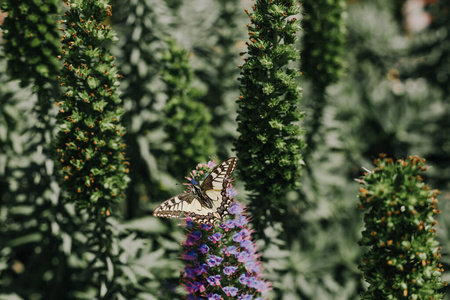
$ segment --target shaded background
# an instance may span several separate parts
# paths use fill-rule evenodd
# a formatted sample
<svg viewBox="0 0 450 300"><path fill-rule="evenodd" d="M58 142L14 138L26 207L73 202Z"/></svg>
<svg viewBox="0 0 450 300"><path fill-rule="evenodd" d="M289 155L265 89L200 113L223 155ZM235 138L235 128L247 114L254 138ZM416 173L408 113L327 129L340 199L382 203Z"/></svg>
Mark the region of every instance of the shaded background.
<svg viewBox="0 0 450 300"><path fill-rule="evenodd" d="M343 55L343 71L337 83L324 87L322 105L318 106L313 73L304 71L300 83L304 91L300 107L306 114L304 124L308 139L301 190L288 192L286 221L272 224L264 229L267 240L259 242L268 279L273 282L273 290L267 296L277 299L357 299L364 288L364 281L358 267L363 250L357 245L363 225L362 216L356 206L358 185L353 179L361 176L362 166L372 169L372 161L381 151L396 159L414 154L426 158L430 168L425 179L430 186L441 190L438 235L442 248L444 269L449 269L450 225L449 185L450 169L450 74L449 1L381 1L347 1L343 21L347 33ZM128 157L131 164L130 182L126 199L115 213L119 248L123 248L130 271L124 271L123 285L135 290L135 299L178 299L181 292L176 282L182 265L178 259L183 235L176 221L156 219L150 215L157 204L183 189L177 185L198 162L217 154L219 162L233 155L233 141L237 136L235 118L240 56L246 47L248 17L242 8L251 6L250 1L152 0L114 1L111 24L118 34L118 42L111 47L124 78L120 86L126 114ZM75 218L73 210L57 202L61 192L52 175L53 165L51 155L41 147L47 133L38 130L41 126L35 110L36 100L30 87L23 87L5 75L6 64L3 51L0 45L0 194L0 299L62 299L90 299L95 288L78 275L86 265L86 259L80 249L84 242L79 227L83 219ZM187 95L177 95L187 103L179 120L167 107L170 100L174 98L170 73L180 80L174 86L184 85ZM200 153L181 153L180 144L192 145L201 138L211 141ZM304 61L311 59L301 37L310 29L305 27L297 43ZM175 67L174 49L184 49L185 60ZM197 127L187 128L191 124L202 124L205 119L209 125L206 132L198 133ZM237 178L240 199L245 201L247 194ZM313 44L318 50L328 46L322 39ZM170 132L182 131L186 134L177 141ZM193 141L185 137L190 134L198 134ZM447 282L450 276L446 270L442 279Z"/></svg>

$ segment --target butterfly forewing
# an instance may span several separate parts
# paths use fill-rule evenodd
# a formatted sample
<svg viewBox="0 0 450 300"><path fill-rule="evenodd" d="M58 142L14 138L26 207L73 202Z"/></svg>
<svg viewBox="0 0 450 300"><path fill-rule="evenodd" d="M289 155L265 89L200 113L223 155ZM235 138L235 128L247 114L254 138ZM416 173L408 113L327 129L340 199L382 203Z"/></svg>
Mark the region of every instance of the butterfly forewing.
<svg viewBox="0 0 450 300"><path fill-rule="evenodd" d="M160 217L179 217L182 213L191 218L194 222L205 223L213 225L217 219L221 219L228 214L228 209L231 204L232 199L227 196L226 189L228 186L228 179L236 166L237 158L233 157L216 166L206 178L200 187L204 196L200 196L192 192L178 195L167 200L156 208L153 215Z"/></svg>

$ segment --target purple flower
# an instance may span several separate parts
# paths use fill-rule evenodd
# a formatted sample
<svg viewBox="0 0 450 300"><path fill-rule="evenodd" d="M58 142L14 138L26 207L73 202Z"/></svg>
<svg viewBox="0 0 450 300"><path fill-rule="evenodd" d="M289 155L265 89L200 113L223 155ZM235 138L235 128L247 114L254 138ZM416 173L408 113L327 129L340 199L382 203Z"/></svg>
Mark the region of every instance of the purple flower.
<svg viewBox="0 0 450 300"><path fill-rule="evenodd" d="M237 268L236 266L228 266L224 268L224 272L227 276L231 275L236 272Z"/></svg>
<svg viewBox="0 0 450 300"><path fill-rule="evenodd" d="M238 218L240 219L235 220L234 223L236 227L240 227L241 228L245 227L248 223L248 221L246 217L246 216L243 215Z"/></svg>
<svg viewBox="0 0 450 300"><path fill-rule="evenodd" d="M236 196L237 194L237 193L234 188L230 187L226 189L226 193L229 198L232 198Z"/></svg>
<svg viewBox="0 0 450 300"><path fill-rule="evenodd" d="M200 252L203 254L204 254L208 253L210 249L206 244L202 244L199 248Z"/></svg>
<svg viewBox="0 0 450 300"><path fill-rule="evenodd" d="M206 230L211 230L213 226L209 224L201 224L200 227L201 229Z"/></svg>
<svg viewBox="0 0 450 300"><path fill-rule="evenodd" d="M258 284L259 283L258 279L252 276L247 278L247 282L246 285L251 288L255 288Z"/></svg>
<svg viewBox="0 0 450 300"><path fill-rule="evenodd" d="M191 233L187 236L186 244L187 246L191 246L195 244L202 236L202 233L199 231L195 231Z"/></svg>
<svg viewBox="0 0 450 300"><path fill-rule="evenodd" d="M239 233L235 233L232 238L234 242L239 243L241 240L242 242L243 236L241 232L237 232Z"/></svg>
<svg viewBox="0 0 450 300"><path fill-rule="evenodd" d="M241 241L240 242L240 247L243 248L244 248L251 252L254 252L254 247L255 249L253 242L250 240L243 240Z"/></svg>
<svg viewBox="0 0 450 300"><path fill-rule="evenodd" d="M202 264L197 266L194 270L197 276L201 275L202 274L207 272L209 268L209 266L205 263Z"/></svg>
<svg viewBox="0 0 450 300"><path fill-rule="evenodd" d="M207 282L212 286L220 286L220 279L223 277L220 275L212 275L207 278Z"/></svg>
<svg viewBox="0 0 450 300"><path fill-rule="evenodd" d="M220 300L223 298L218 294L214 293L214 294L212 293L210 293L206 295L207 299L210 300Z"/></svg>
<svg viewBox="0 0 450 300"><path fill-rule="evenodd" d="M262 292L269 290L270 284L267 282L263 280L259 280L255 288L256 288L257 291Z"/></svg>
<svg viewBox="0 0 450 300"><path fill-rule="evenodd" d="M191 278L196 276L196 272L195 272L196 270L189 267L185 267L185 275L187 278Z"/></svg>
<svg viewBox="0 0 450 300"><path fill-rule="evenodd" d="M222 249L222 253L223 253L227 256L233 255L237 254L237 250L236 246L228 246L230 247L225 247Z"/></svg>
<svg viewBox="0 0 450 300"><path fill-rule="evenodd" d="M240 203L236 202L228 209L229 213L235 215L239 215L243 212L244 208L243 207Z"/></svg>
<svg viewBox="0 0 450 300"><path fill-rule="evenodd" d="M246 294L244 295L240 295L238 298L238 299L243 300L251 300L253 297L253 295Z"/></svg>
<svg viewBox="0 0 450 300"><path fill-rule="evenodd" d="M243 285L247 285L247 278L246 274L241 274L239 278L239 282Z"/></svg>
<svg viewBox="0 0 450 300"><path fill-rule="evenodd" d="M261 271L261 267L260 264L254 261L249 261L251 262L247 262L245 266L248 271L255 273L259 273Z"/></svg>
<svg viewBox="0 0 450 300"><path fill-rule="evenodd" d="M216 165L217 164L213 161L208 161L207 166L208 168L212 170Z"/></svg>
<svg viewBox="0 0 450 300"><path fill-rule="evenodd" d="M231 286L225 286L227 287L223 287L222 289L228 297L229 296L234 296L232 297L236 296L237 292L239 291L238 288Z"/></svg>
<svg viewBox="0 0 450 300"><path fill-rule="evenodd" d="M219 266L221 263L223 259L223 258L218 256L212 255L210 255L208 260L207 261L208 266L210 267Z"/></svg>
<svg viewBox="0 0 450 300"><path fill-rule="evenodd" d="M196 260L198 255L197 254L194 249L193 251L192 249L186 252L186 253L182 255L182 259L187 260Z"/></svg>
<svg viewBox="0 0 450 300"><path fill-rule="evenodd" d="M235 221L231 219L229 219L227 220L222 223L221 223L220 227L223 229L227 230L228 229L233 229L236 225L235 226Z"/></svg>
<svg viewBox="0 0 450 300"><path fill-rule="evenodd" d="M185 285L186 291L191 294L196 292L198 291L202 292L206 290L205 289L204 283L200 282L187 282Z"/></svg>
<svg viewBox="0 0 450 300"><path fill-rule="evenodd" d="M220 241L222 237L222 233L218 232L216 233L215 233L208 237L208 239L214 243L218 242Z"/></svg>

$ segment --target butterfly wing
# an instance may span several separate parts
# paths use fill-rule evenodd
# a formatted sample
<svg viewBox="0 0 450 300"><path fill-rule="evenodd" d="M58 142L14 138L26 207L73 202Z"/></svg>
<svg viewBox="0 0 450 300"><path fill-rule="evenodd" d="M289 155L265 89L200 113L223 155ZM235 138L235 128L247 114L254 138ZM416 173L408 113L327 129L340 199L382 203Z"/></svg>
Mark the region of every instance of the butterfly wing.
<svg viewBox="0 0 450 300"><path fill-rule="evenodd" d="M227 196L226 191L228 184L227 179L234 170L236 166L237 158L233 157L216 166L202 184L200 188L204 195L202 198L194 193L184 193L171 198L159 205L152 214L157 217L167 217L171 218L178 217L183 213L195 222L209 224L213 225L217 220L228 214L228 208L233 200Z"/></svg>
<svg viewBox="0 0 450 300"><path fill-rule="evenodd" d="M173 197L165 201L156 208L153 213L153 216L160 217L166 217L170 218L179 217L182 213L190 210L195 196L191 193L184 193Z"/></svg>
<svg viewBox="0 0 450 300"><path fill-rule="evenodd" d="M195 199L192 203L192 210L187 213L187 214L193 221L203 223L213 224L217 220L228 214L228 208L233 200L226 195L226 188L228 187L228 183L227 179L235 169L237 161L236 156L223 162L215 167L201 185L201 188L207 199ZM206 201L208 205L204 205Z"/></svg>

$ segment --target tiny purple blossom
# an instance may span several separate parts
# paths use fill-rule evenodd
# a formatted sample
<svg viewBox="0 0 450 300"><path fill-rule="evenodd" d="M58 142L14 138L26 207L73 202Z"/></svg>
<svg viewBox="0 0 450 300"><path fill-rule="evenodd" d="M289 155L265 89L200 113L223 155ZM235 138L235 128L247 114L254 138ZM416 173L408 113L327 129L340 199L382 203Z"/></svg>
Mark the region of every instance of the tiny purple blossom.
<svg viewBox="0 0 450 300"><path fill-rule="evenodd" d="M207 299L210 300L220 300L223 298L218 294L214 293L210 293L206 295Z"/></svg>
<svg viewBox="0 0 450 300"><path fill-rule="evenodd" d="M212 286L220 286L220 279L223 277L220 275L212 275L207 278L207 282Z"/></svg>
<svg viewBox="0 0 450 300"><path fill-rule="evenodd" d="M213 226L210 224L202 224L201 223L200 228L206 230L211 230Z"/></svg>
<svg viewBox="0 0 450 300"><path fill-rule="evenodd" d="M219 266L221 263L223 259L223 258L218 256L212 255L210 255L208 260L207 261L208 266L210 267Z"/></svg>
<svg viewBox="0 0 450 300"><path fill-rule="evenodd" d="M244 251L237 254L236 257L238 260L238 261L242 263L243 262L248 263L252 262L253 258L254 260L253 254L247 251Z"/></svg>
<svg viewBox="0 0 450 300"><path fill-rule="evenodd" d="M216 233L215 233L208 237L208 239L214 243L216 243L220 241L222 237L222 233L218 232Z"/></svg>
<svg viewBox="0 0 450 300"><path fill-rule="evenodd" d="M236 272L237 268L236 266L228 266L224 268L224 272L227 276L231 275Z"/></svg>
<svg viewBox="0 0 450 300"><path fill-rule="evenodd" d="M188 251L184 254L182 255L182 259L187 260L196 260L198 255L197 254L195 251L196 250L190 250Z"/></svg>
<svg viewBox="0 0 450 300"><path fill-rule="evenodd" d="M243 211L244 209L242 205L238 202L234 202L234 203L229 209L229 213L235 215L240 215Z"/></svg>
<svg viewBox="0 0 450 300"><path fill-rule="evenodd" d="M235 221L231 219L229 219L227 220L222 223L221 223L220 227L223 229L227 230L228 229L233 229L236 225L235 226Z"/></svg>
<svg viewBox="0 0 450 300"><path fill-rule="evenodd" d="M209 169L213 169L216 165L217 164L213 161L208 161L207 166Z"/></svg>
<svg viewBox="0 0 450 300"><path fill-rule="evenodd" d="M238 219L234 221L235 226L238 227L242 228L246 226L248 224L248 220L247 220L246 216L243 215L238 218Z"/></svg>
<svg viewBox="0 0 450 300"><path fill-rule="evenodd" d="M237 253L237 249L236 246L230 246L228 247L224 247L221 252L225 254L226 256L235 255Z"/></svg>
<svg viewBox="0 0 450 300"><path fill-rule="evenodd" d="M244 248L251 252L254 252L254 249L255 247L252 241L250 240L241 240L239 244L241 248Z"/></svg>
<svg viewBox="0 0 450 300"><path fill-rule="evenodd" d="M195 231L191 233L187 236L186 244L187 246L191 246L195 244L202 236L202 233L199 231Z"/></svg>
<svg viewBox="0 0 450 300"><path fill-rule="evenodd" d="M234 296L232 297L236 296L236 295L239 290L238 288L231 286L225 286L227 287L223 287L222 289L228 297L229 296Z"/></svg>
<svg viewBox="0 0 450 300"><path fill-rule="evenodd" d="M259 283L258 279L252 276L250 277L248 277L247 282L247 286L251 288L255 288L258 284Z"/></svg>
<svg viewBox="0 0 450 300"><path fill-rule="evenodd" d="M248 279L246 275L247 274L241 274L239 278L239 282L243 285L247 285L247 281Z"/></svg>
<svg viewBox="0 0 450 300"><path fill-rule="evenodd" d="M230 187L226 189L226 193L228 197L232 198L236 196L237 194L237 193L234 188Z"/></svg>
<svg viewBox="0 0 450 300"><path fill-rule="evenodd" d="M244 294L246 295L241 295L237 298L240 300L249 300L253 299L253 295L249 294Z"/></svg>
<svg viewBox="0 0 450 300"><path fill-rule="evenodd" d="M200 252L203 254L204 254L208 253L210 249L206 244L202 244L199 248Z"/></svg>
<svg viewBox="0 0 450 300"><path fill-rule="evenodd" d="M265 280L259 280L255 288L256 288L257 291L261 292L265 292L265 291L269 290L270 285L269 283L264 281Z"/></svg>
<svg viewBox="0 0 450 300"><path fill-rule="evenodd" d="M251 261L246 263L246 269L251 272L255 273L259 273L261 271L261 267L260 264L254 261Z"/></svg>

